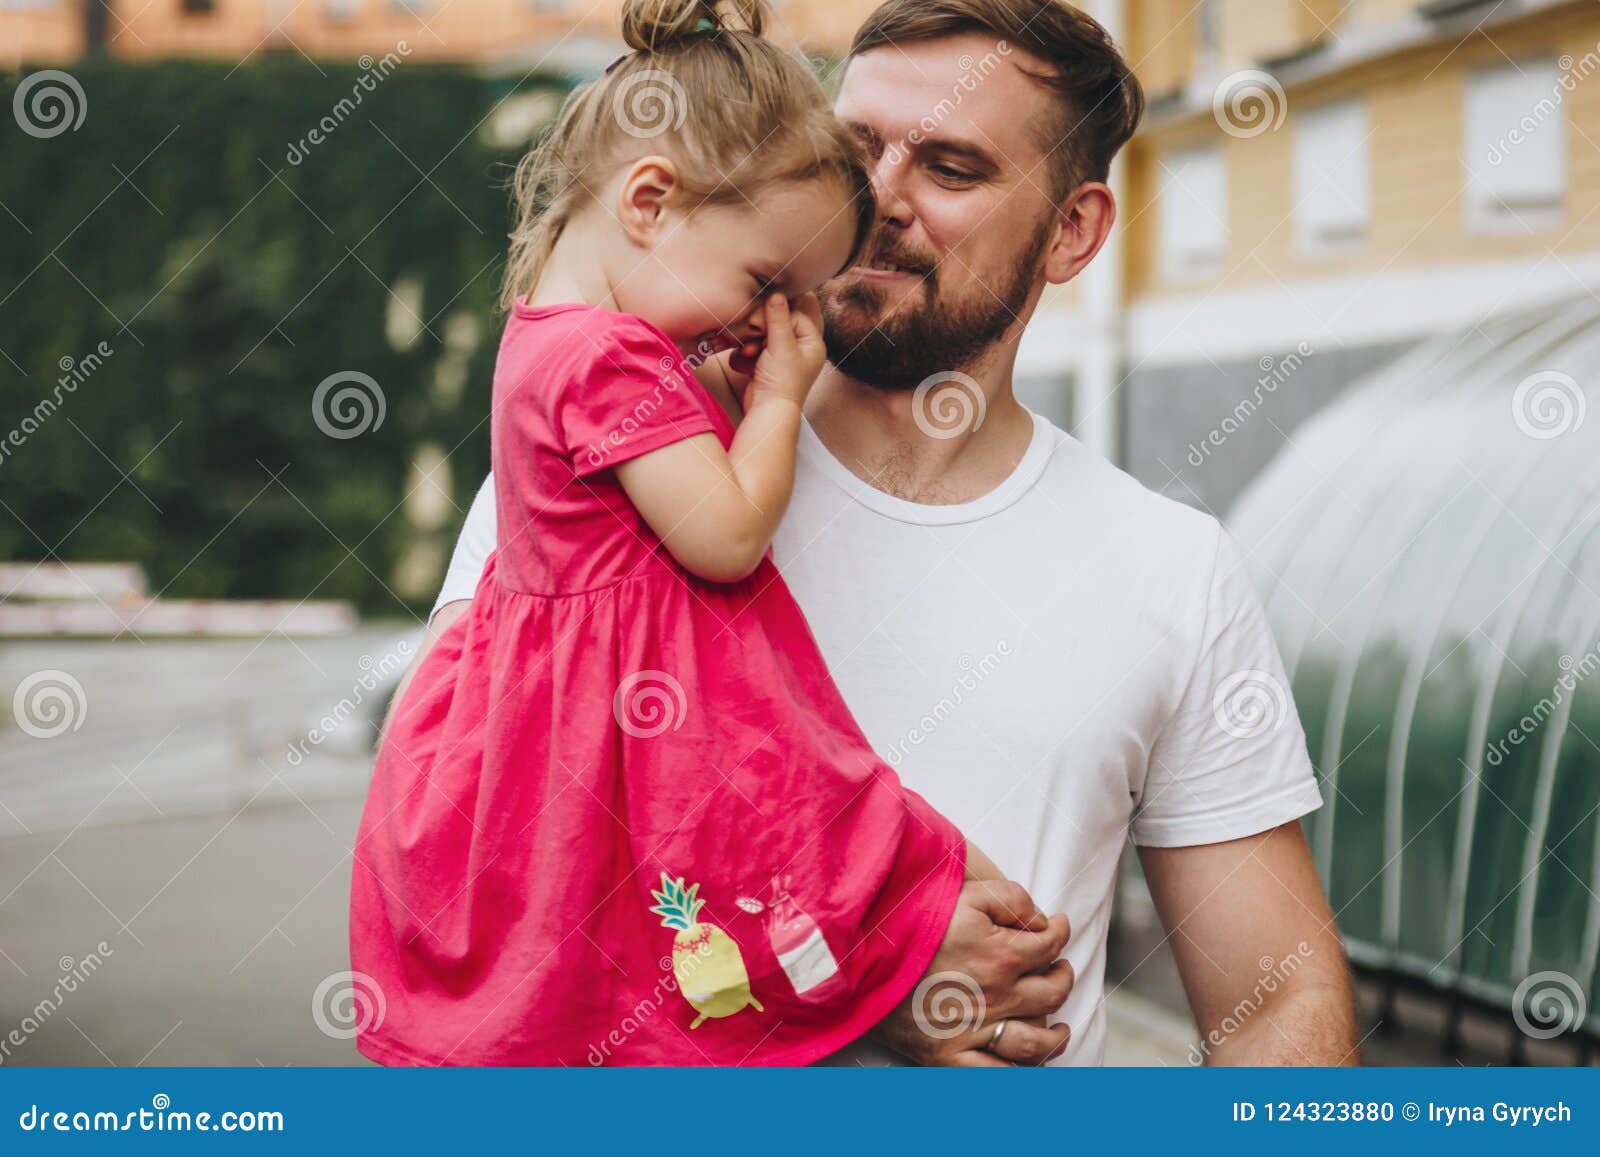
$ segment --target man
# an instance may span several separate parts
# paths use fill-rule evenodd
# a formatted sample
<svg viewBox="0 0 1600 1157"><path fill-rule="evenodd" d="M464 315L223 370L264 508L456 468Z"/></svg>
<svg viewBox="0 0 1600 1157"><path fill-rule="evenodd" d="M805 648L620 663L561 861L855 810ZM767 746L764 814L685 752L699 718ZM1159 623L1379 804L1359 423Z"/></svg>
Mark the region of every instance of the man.
<svg viewBox="0 0 1600 1157"><path fill-rule="evenodd" d="M1106 172L1143 109L1138 85L1102 28L1056 0L888 0L856 34L835 107L871 155L881 226L863 262L828 286L823 299L830 361L807 402L794 497L773 549L848 702L876 749L1040 903L1071 915L1070 967L1051 965L1065 928L1045 924L1021 889L969 886L929 978L978 992L923 990L840 1060L885 1060L884 1044L921 1063L1101 1062L1105 947L1119 850L1131 834L1173 949L1209 1060L1225 1063L1352 1063L1356 1058L1352 996L1341 946L1297 822L1320 802L1279 658L1237 551L1213 519L1153 495L1016 402L1011 382L1019 341L1046 285L1071 281L1099 251L1116 214ZM471 510L432 622L439 632L464 611L495 539L492 490L487 483ZM928 1034L929 1004L949 996L975 1005L967 1032ZM1293 958L1292 977L1263 995L1263 978ZM1051 1029L1023 1019L1048 1010Z"/></svg>

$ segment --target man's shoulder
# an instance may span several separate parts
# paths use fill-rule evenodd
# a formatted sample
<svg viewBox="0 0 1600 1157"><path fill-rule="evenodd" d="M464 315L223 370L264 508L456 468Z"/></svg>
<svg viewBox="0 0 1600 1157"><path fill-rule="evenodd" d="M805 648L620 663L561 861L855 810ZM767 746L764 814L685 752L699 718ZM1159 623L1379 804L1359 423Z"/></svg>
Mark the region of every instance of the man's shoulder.
<svg viewBox="0 0 1600 1157"><path fill-rule="evenodd" d="M1054 441L1051 462L1039 484L1049 488L1052 506L1069 513L1078 524L1117 541L1138 541L1146 552L1194 561L1197 552L1203 552L1209 560L1224 532L1219 520L1210 513L1155 491L1051 422L1047 424Z"/></svg>

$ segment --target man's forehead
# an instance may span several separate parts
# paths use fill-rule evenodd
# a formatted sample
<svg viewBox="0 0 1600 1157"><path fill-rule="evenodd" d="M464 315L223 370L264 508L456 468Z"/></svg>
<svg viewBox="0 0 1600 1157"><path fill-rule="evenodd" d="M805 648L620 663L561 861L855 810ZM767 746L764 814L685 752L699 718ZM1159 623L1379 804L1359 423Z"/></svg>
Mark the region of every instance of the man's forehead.
<svg viewBox="0 0 1600 1157"><path fill-rule="evenodd" d="M1053 94L1017 66L1043 70L1043 62L983 33L970 33L931 41L877 47L852 58L844 71L834 109L845 122L866 127L890 142L913 136L920 141L945 140L979 146L1021 161L1038 150L1031 132L1036 117L1047 114Z"/></svg>

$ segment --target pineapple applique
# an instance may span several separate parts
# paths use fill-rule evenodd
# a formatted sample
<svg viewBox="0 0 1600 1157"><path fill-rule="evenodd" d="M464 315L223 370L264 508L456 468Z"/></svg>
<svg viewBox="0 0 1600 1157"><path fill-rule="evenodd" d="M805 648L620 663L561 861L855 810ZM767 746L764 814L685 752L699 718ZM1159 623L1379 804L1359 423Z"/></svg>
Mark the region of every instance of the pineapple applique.
<svg viewBox="0 0 1600 1157"><path fill-rule="evenodd" d="M664 926L676 930L672 951L673 972L681 992L698 1014L689 1028L698 1028L705 1019L730 1016L748 1006L764 1012L762 1004L751 993L749 977L737 943L721 928L696 919L705 902L698 898L699 883L686 888L684 878L670 878L663 871L660 891L652 890L652 896L660 903L649 910L660 915Z"/></svg>

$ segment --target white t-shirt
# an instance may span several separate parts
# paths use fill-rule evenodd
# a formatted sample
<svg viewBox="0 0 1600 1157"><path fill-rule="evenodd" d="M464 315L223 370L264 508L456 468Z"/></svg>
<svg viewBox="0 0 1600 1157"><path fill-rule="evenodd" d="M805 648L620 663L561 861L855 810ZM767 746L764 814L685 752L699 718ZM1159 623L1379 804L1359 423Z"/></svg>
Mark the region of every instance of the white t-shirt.
<svg viewBox="0 0 1600 1157"><path fill-rule="evenodd" d="M1239 551L1213 518L1150 492L1036 414L1031 445L1013 474L992 492L963 505L919 505L880 492L850 473L803 423L794 496L774 544L776 562L807 618L846 701L879 753L1047 910L1067 912L1074 930L1066 951L1078 978L1059 1015L1074 1028L1062 1064L1101 1064L1105 1049L1104 969L1116 865L1125 839L1157 847L1222 842L1263 831L1315 810L1322 803L1275 644ZM485 483L468 516L437 605L471 597L496 536L492 484ZM835 1059L887 1064L891 1054L863 1041Z"/></svg>

